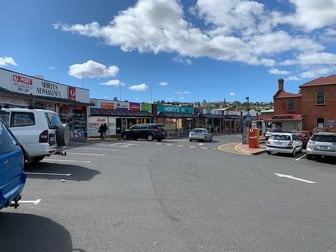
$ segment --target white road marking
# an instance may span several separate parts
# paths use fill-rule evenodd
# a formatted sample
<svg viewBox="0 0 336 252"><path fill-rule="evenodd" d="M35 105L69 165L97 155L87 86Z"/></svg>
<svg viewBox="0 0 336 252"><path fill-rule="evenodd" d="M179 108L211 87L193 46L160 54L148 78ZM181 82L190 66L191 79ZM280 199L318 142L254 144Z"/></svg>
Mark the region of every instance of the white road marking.
<svg viewBox="0 0 336 252"><path fill-rule="evenodd" d="M103 149L101 148L95 148L85 147L81 147L76 149L85 150L95 150L98 151L96 150L100 151ZM115 149L106 149L105 147L104 151L118 151Z"/></svg>
<svg viewBox="0 0 336 252"><path fill-rule="evenodd" d="M34 172L24 172L28 175L40 175L55 176L67 176L67 177L71 176L71 173L64 174L60 173L47 173L49 172L44 173Z"/></svg>
<svg viewBox="0 0 336 252"><path fill-rule="evenodd" d="M300 157L295 159L297 161L301 160L302 158L306 157L306 154L305 154L301 156Z"/></svg>
<svg viewBox="0 0 336 252"><path fill-rule="evenodd" d="M48 161L59 162L67 162L82 163L91 163L91 161L87 161L83 160L85 161L77 160L65 160L57 159L47 158L49 159L44 159Z"/></svg>
<svg viewBox="0 0 336 252"><path fill-rule="evenodd" d="M41 201L43 199L39 199L35 200L20 200L19 203L27 204L31 204L38 205Z"/></svg>
<svg viewBox="0 0 336 252"><path fill-rule="evenodd" d="M273 173L277 176L281 178L287 178L295 180L302 182L313 184L316 183L316 182L300 178L292 176L293 175L287 175L285 174Z"/></svg>
<svg viewBox="0 0 336 252"><path fill-rule="evenodd" d="M93 156L104 156L107 154L101 154L87 153L78 153L70 152L67 154L74 155L78 155Z"/></svg>

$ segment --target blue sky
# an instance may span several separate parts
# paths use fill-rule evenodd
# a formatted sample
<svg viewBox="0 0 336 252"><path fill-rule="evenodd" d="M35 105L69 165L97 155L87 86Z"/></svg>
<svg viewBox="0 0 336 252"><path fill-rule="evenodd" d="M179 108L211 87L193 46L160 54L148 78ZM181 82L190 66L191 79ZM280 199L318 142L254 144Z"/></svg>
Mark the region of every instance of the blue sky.
<svg viewBox="0 0 336 252"><path fill-rule="evenodd" d="M289 0L265 1L225 0L97 0L60 0L56 1L34 0L12 0L1 3L0 30L0 67L35 76L42 76L48 80L89 89L91 98L108 99L115 98L136 102L153 102L158 100L186 102L203 101L245 101L245 97L249 96L251 101L272 101L277 88L277 80L282 77L285 81L285 91L297 93L301 84L316 78L336 74L336 0Z"/></svg>

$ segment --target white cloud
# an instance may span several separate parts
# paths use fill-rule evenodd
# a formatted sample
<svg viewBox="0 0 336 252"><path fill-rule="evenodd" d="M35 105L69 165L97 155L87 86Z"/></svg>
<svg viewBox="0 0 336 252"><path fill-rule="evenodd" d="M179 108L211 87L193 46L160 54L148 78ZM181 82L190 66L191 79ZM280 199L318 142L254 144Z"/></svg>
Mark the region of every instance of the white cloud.
<svg viewBox="0 0 336 252"><path fill-rule="evenodd" d="M5 57L0 57L0 66L5 66L10 65L17 66L17 64L13 58L11 57L3 56Z"/></svg>
<svg viewBox="0 0 336 252"><path fill-rule="evenodd" d="M336 0L315 1L317 0L289 0L296 8L294 25L298 25L303 27L309 31L325 27L331 27L336 25Z"/></svg>
<svg viewBox="0 0 336 252"><path fill-rule="evenodd" d="M269 73L276 75L287 75L290 73L288 71L276 69L274 68L273 68L269 70Z"/></svg>
<svg viewBox="0 0 336 252"><path fill-rule="evenodd" d="M178 95L187 95L191 93L188 91L175 91L174 93Z"/></svg>
<svg viewBox="0 0 336 252"><path fill-rule="evenodd" d="M160 81L159 86L168 86L168 82L161 82Z"/></svg>
<svg viewBox="0 0 336 252"><path fill-rule="evenodd" d="M109 80L105 82L101 82L100 84L106 86L112 86L116 87L125 86L125 83L124 83L119 80L115 79L113 80Z"/></svg>
<svg viewBox="0 0 336 252"><path fill-rule="evenodd" d="M231 96L235 96L235 92L230 92L229 95Z"/></svg>
<svg viewBox="0 0 336 252"><path fill-rule="evenodd" d="M111 66L106 66L104 65L91 60L81 64L75 64L70 66L69 69L68 74L73 77L80 79L85 78L95 78L108 77L117 75L119 71L118 67L113 65Z"/></svg>
<svg viewBox="0 0 336 252"><path fill-rule="evenodd" d="M253 65L261 65L274 68L278 65L295 67L298 72L299 68L308 64L329 64L336 56L328 46L328 42L333 45L332 35L335 34L336 14L336 0L317 1L313 0L289 0L292 10L288 8L287 1L276 1L286 7L271 11L272 3L248 0L198 0L186 13L181 0L139 0L135 5L123 11L119 12L109 24L105 25L94 22L87 24L76 24L70 25L59 23L52 25L57 29L89 37L102 38L108 45L119 46L124 51L137 51L141 53L158 53L162 52L175 53L172 57L175 62L186 64L191 64L193 58L208 57L217 60L229 62L238 62ZM71 75L81 79L83 64L72 71ZM328 39L323 36L321 34L328 34ZM93 77L100 74L93 72ZM116 66L113 72L118 72ZM322 56L318 60L316 56ZM192 15L187 17L187 13Z"/></svg>
<svg viewBox="0 0 336 252"><path fill-rule="evenodd" d="M147 84L143 83L141 84L133 85L129 87L130 90L135 91L144 91L148 90L149 86Z"/></svg>

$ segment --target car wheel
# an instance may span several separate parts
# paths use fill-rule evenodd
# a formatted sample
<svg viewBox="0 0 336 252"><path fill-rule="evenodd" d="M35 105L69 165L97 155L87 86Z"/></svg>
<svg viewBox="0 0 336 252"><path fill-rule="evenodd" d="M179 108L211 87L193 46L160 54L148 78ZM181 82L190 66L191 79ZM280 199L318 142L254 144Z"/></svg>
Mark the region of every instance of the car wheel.
<svg viewBox="0 0 336 252"><path fill-rule="evenodd" d="M163 140L160 138L158 138L157 141L160 142Z"/></svg>
<svg viewBox="0 0 336 252"><path fill-rule="evenodd" d="M295 147L292 153L292 156L295 157L296 155L296 149Z"/></svg>
<svg viewBox="0 0 336 252"><path fill-rule="evenodd" d="M271 151L267 151L267 154L270 155L272 154Z"/></svg>
<svg viewBox="0 0 336 252"><path fill-rule="evenodd" d="M148 135L147 136L147 140L149 141L153 141L153 136L154 135L150 134Z"/></svg>
<svg viewBox="0 0 336 252"><path fill-rule="evenodd" d="M65 146L69 145L70 137L70 130L68 125L66 124L62 124L60 125L59 125L56 131L56 141L58 146Z"/></svg>
<svg viewBox="0 0 336 252"><path fill-rule="evenodd" d="M307 154L306 157L308 160L312 160L313 158L314 157L310 154Z"/></svg>
<svg viewBox="0 0 336 252"><path fill-rule="evenodd" d="M121 137L123 140L127 140L127 135L126 134L122 134Z"/></svg>

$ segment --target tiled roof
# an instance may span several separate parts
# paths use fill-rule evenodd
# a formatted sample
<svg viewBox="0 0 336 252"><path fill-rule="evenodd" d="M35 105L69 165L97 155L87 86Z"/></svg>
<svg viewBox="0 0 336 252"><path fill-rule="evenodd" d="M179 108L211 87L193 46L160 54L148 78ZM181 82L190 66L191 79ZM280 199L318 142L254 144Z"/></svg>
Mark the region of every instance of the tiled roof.
<svg viewBox="0 0 336 252"><path fill-rule="evenodd" d="M336 85L336 75L331 75L327 77L321 77L306 83L300 86L300 88L308 87L313 86L330 85Z"/></svg>
<svg viewBox="0 0 336 252"><path fill-rule="evenodd" d="M281 90L282 91L277 92L274 97L275 98L292 98L299 97L303 96L301 94L297 94L289 93L285 91Z"/></svg>

